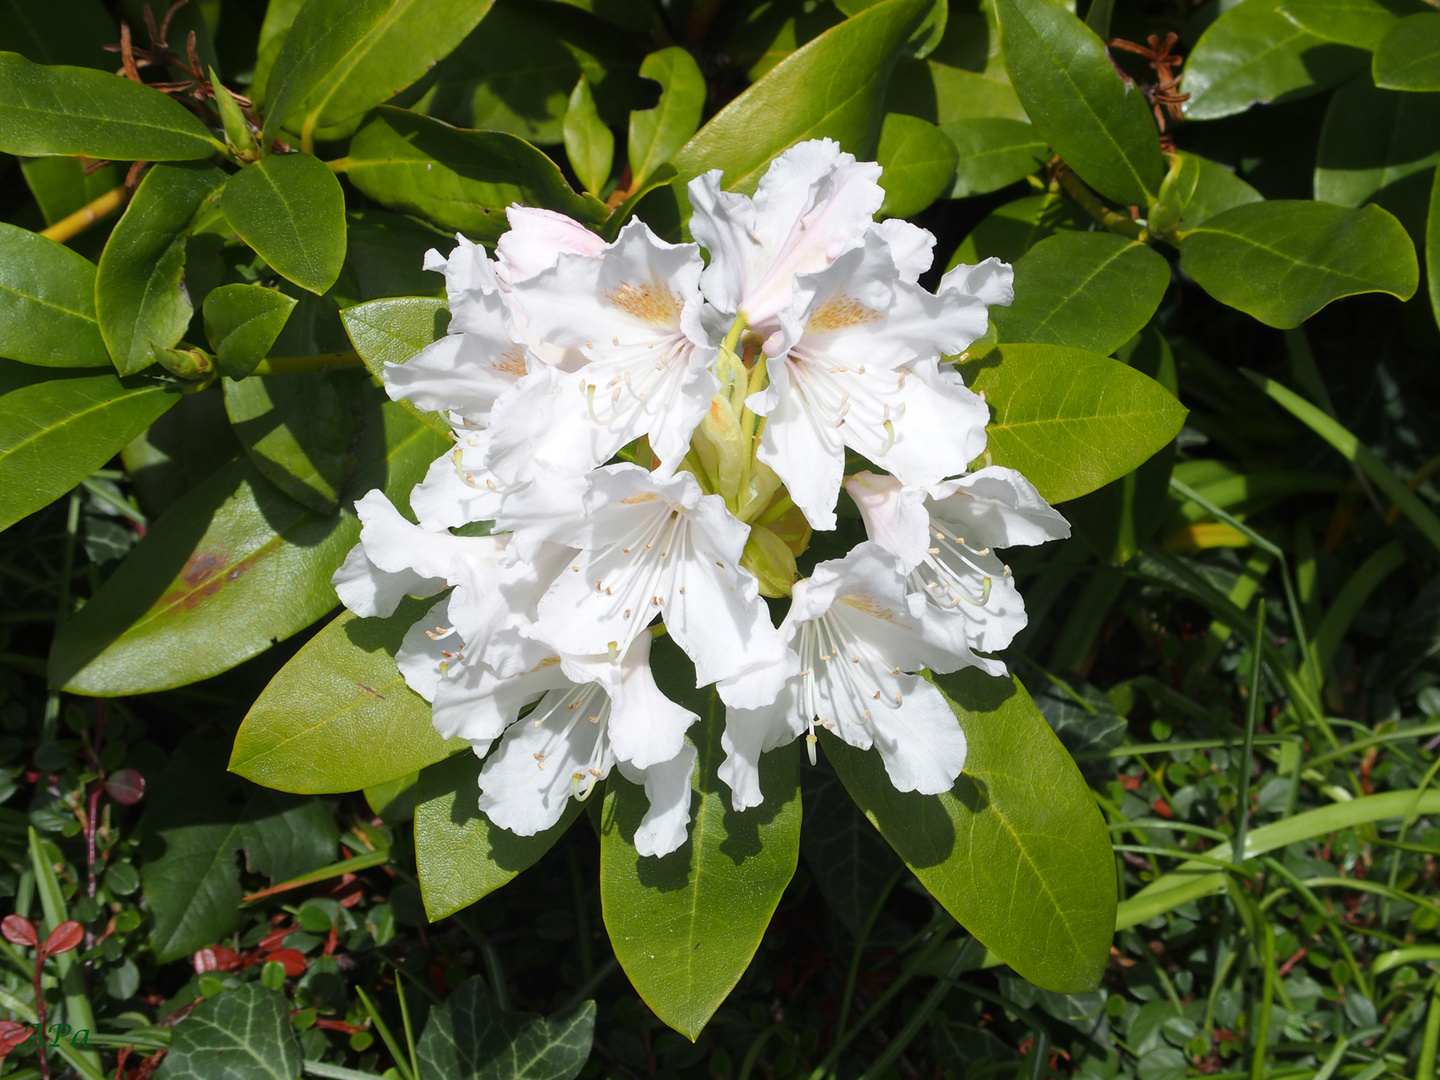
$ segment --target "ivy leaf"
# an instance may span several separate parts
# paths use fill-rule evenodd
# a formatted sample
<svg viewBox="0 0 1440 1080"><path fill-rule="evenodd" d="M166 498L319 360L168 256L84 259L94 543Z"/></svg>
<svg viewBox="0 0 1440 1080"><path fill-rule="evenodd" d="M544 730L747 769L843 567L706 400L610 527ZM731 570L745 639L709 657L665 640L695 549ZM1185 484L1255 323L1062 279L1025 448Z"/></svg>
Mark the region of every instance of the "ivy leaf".
<svg viewBox="0 0 1440 1080"><path fill-rule="evenodd" d="M297 153L268 156L230 177L221 199L221 208L236 233L279 274L317 295L325 293L339 276L346 254L346 226L343 190L330 168L310 154Z"/></svg>
<svg viewBox="0 0 1440 1080"><path fill-rule="evenodd" d="M1114 929L1116 890L1109 836L1082 775L1018 681L992 677L972 668L936 679L966 734L968 749L965 771L950 792L935 797L895 791L878 754L854 749L824 730L820 735L824 751L857 804L936 899L975 937L1032 984L1059 992L1093 991L1103 973Z"/></svg>
<svg viewBox="0 0 1440 1080"><path fill-rule="evenodd" d="M1389 29L1375 50L1372 63L1373 77L1377 86L1389 89L1411 91L1440 91L1440 13L1429 11L1402 19Z"/></svg>
<svg viewBox="0 0 1440 1080"><path fill-rule="evenodd" d="M82 256L59 243L17 226L0 223L0 350L0 355L26 364L69 368L93 366L109 367L110 361L96 321L94 300L96 267Z"/></svg>
<svg viewBox="0 0 1440 1080"><path fill-rule="evenodd" d="M424 1076L454 1080L573 1080L590 1058L594 1034L596 1007L592 1000L547 1017L526 1013L507 1013L498 1008L483 980L478 975L461 984L442 1004L434 1009L415 1051Z"/></svg>
<svg viewBox="0 0 1440 1080"><path fill-rule="evenodd" d="M290 1003L284 995L253 981L200 1001L176 1027L168 1050L157 1075L157 1080L212 1080L219 1075L228 1080L293 1080L300 1075L303 1055L290 1018Z"/></svg>
<svg viewBox="0 0 1440 1080"><path fill-rule="evenodd" d="M215 353L217 366L221 373L233 379L241 379L250 374L268 352L282 331L296 303L295 299L275 290L258 285L230 284L211 290L206 296L202 306L206 336Z"/></svg>
<svg viewBox="0 0 1440 1080"><path fill-rule="evenodd" d="M1143 94L1123 82L1106 55L1104 41L1081 21L1050 0L996 0L1001 42L1010 79L1035 128L1077 174L1103 195L1123 204L1146 205L1157 191L1165 171L1155 126Z"/></svg>
<svg viewBox="0 0 1440 1080"><path fill-rule="evenodd" d="M1172 440L1181 428L1187 410L1158 383L1121 362L1076 349L1047 345L1002 345L958 366L968 386L984 394L995 415L987 430L992 463L1020 470L1051 504L1077 498L1131 472Z"/></svg>
<svg viewBox="0 0 1440 1080"><path fill-rule="evenodd" d="M1414 248L1402 225L1388 212L1373 204L1354 211L1324 203L1299 200L1277 200L1244 205L1214 216L1181 237L1181 266L1209 295L1274 327L1288 329L1297 326L1335 299L1364 292L1385 292L1404 300L1413 295L1418 285L1418 265Z"/></svg>
<svg viewBox="0 0 1440 1080"><path fill-rule="evenodd" d="M885 118L875 158L883 168L884 201L879 212L881 216L907 217L923 211L951 188L960 152L945 132L923 119L898 113L890 113Z"/></svg>
<svg viewBox="0 0 1440 1080"><path fill-rule="evenodd" d="M662 89L660 100L653 109L631 112L629 121L628 158L632 177L631 190L638 190L660 166L668 162L695 133L700 124L707 91L705 79L693 56L683 48L673 46L647 56L640 66L639 74L660 84Z"/></svg>

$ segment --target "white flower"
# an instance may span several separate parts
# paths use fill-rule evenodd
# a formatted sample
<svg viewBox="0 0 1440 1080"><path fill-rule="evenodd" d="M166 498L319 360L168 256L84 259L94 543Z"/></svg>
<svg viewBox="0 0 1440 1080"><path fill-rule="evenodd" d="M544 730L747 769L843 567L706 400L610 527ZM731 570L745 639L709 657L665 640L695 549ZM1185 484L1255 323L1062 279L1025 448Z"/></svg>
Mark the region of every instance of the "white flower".
<svg viewBox="0 0 1440 1080"><path fill-rule="evenodd" d="M768 340L770 387L748 399L750 408L768 417L758 455L782 480L814 529L832 529L847 445L910 483L930 484L958 472L983 451L988 409L954 372L938 366L942 354L957 353L984 332L988 318L984 302L955 290L936 297L898 274L885 232L875 231L824 269L795 279L793 307L779 314L781 329Z"/></svg>
<svg viewBox="0 0 1440 1080"><path fill-rule="evenodd" d="M598 255L606 248L603 239L577 221L565 215L547 209L524 207L517 204L506 209L507 219L511 227L497 242L497 275L502 285L508 288L526 280L553 266L561 253L588 256Z"/></svg>
<svg viewBox="0 0 1440 1080"><path fill-rule="evenodd" d="M718 682L720 695L725 701L742 705L768 704L795 666L794 656L778 637L753 575L738 565L749 529L729 514L719 496L703 495L694 477L684 472L664 481L636 465L616 464L592 472L582 514L566 528L553 530L546 538L578 550L539 602L537 626L541 635L563 653L622 655L658 615L672 637L695 663L698 686Z"/></svg>
<svg viewBox="0 0 1440 1080"><path fill-rule="evenodd" d="M830 139L801 142L772 161L753 198L720 190L722 172L715 169L691 181L687 190L694 212L690 222L691 233L709 253L710 263L701 279L706 299L728 317L743 314L753 329L769 328L773 319L791 303L791 289L795 276L822 269L849 247L868 229L885 196L877 182L882 171L875 162L859 162Z"/></svg>
<svg viewBox="0 0 1440 1080"><path fill-rule="evenodd" d="M877 749L897 790L934 794L949 790L963 768L967 742L954 714L937 689L914 672L926 667L942 672L956 669L956 659L930 636L926 622L911 611L894 557L872 542L864 542L842 559L819 563L811 577L795 585L791 608L779 631L798 651L802 671L787 683L774 704L756 709L728 708L722 744L728 754L718 773L732 789L732 803L737 810L760 803L759 754L818 726L828 728L853 747Z"/></svg>
<svg viewBox="0 0 1440 1080"><path fill-rule="evenodd" d="M994 466L929 487L905 486L893 477L863 472L851 477L846 486L860 510L871 539L893 554L913 589L943 616L935 624L941 635L957 637L953 647L992 653L1006 647L1026 624L1024 605L1009 568L994 553L994 548L1038 544L1070 535L1067 521L1044 501L1032 484L1015 470ZM996 661L980 662L992 674L1004 674L1004 667Z"/></svg>

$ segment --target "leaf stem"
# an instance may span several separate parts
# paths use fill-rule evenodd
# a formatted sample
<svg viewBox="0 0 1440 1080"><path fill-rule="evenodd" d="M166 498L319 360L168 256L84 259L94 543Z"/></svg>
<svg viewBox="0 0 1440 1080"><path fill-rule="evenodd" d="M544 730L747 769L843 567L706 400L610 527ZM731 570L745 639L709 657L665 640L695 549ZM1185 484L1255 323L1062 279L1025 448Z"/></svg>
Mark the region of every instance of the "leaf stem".
<svg viewBox="0 0 1440 1080"><path fill-rule="evenodd" d="M125 185L121 184L98 197L76 211L41 231L40 235L57 242L64 243L93 224L122 206L128 201L130 194Z"/></svg>
<svg viewBox="0 0 1440 1080"><path fill-rule="evenodd" d="M276 357L263 359L250 374L258 376L302 373L337 368L364 367L363 361L357 352L342 352L307 356L285 357Z"/></svg>
<svg viewBox="0 0 1440 1080"><path fill-rule="evenodd" d="M1059 183L1081 207L1106 229L1140 242L1148 242L1150 238L1146 228L1133 220L1111 209L1069 169L1065 168L1059 171Z"/></svg>

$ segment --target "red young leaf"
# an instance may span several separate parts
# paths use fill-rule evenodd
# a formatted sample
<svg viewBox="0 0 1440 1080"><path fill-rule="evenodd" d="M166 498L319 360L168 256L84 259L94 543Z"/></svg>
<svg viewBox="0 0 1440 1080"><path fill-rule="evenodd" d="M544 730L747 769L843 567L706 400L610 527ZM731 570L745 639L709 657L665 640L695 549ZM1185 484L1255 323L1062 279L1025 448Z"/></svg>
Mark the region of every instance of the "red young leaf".
<svg viewBox="0 0 1440 1080"><path fill-rule="evenodd" d="M286 975L292 977L298 976L304 973L307 962L304 956L297 949L279 949L266 956L266 962L277 962L282 964Z"/></svg>
<svg viewBox="0 0 1440 1080"><path fill-rule="evenodd" d="M33 1032L33 1026L9 1020L0 1020L0 1060L30 1037Z"/></svg>
<svg viewBox="0 0 1440 1080"><path fill-rule="evenodd" d="M279 948L287 936L299 930L299 926L290 926L276 929L269 932L258 942L258 948L264 951L269 951Z"/></svg>
<svg viewBox="0 0 1440 1080"><path fill-rule="evenodd" d="M34 925L27 919L17 914L12 914L4 918L0 925L0 930L7 941L17 945L33 947L38 944L38 936Z"/></svg>
<svg viewBox="0 0 1440 1080"><path fill-rule="evenodd" d="M58 955L69 951L80 945L84 938L84 930L80 923L70 920L60 924L49 936L44 944L44 951L47 956Z"/></svg>
<svg viewBox="0 0 1440 1080"><path fill-rule="evenodd" d="M144 778L137 770L128 768L113 773L105 782L106 793L116 802L126 806L136 805L145 794L146 786Z"/></svg>

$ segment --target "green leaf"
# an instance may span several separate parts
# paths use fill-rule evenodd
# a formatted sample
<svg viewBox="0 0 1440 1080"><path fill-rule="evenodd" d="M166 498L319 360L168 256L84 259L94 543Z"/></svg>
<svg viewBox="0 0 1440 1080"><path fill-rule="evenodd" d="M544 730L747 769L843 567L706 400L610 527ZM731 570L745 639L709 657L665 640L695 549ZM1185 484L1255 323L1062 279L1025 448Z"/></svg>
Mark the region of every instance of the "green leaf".
<svg viewBox="0 0 1440 1080"><path fill-rule="evenodd" d="M567 158L585 190L598 195L602 192L610 175L614 154L614 136L599 117L588 82L582 74L570 97L564 120L564 140Z"/></svg>
<svg viewBox="0 0 1440 1080"><path fill-rule="evenodd" d="M1093 990L1103 975L1114 927L1117 893L1109 835L1079 770L1019 682L969 669L933 680L947 697L967 737L966 769L951 791L938 797L896 792L877 754L853 749L826 731L820 736L826 754L857 804L936 899L972 934L1024 978L1044 989L1067 993Z"/></svg>
<svg viewBox="0 0 1440 1080"><path fill-rule="evenodd" d="M603 202L574 194L556 164L524 140L505 133L463 130L401 110L382 106L353 137L348 157L347 176L361 191L390 209L420 215L442 227L464 231L478 240L493 241L509 228L503 210L513 203L548 208L591 223L602 223L607 215Z"/></svg>
<svg viewBox="0 0 1440 1080"><path fill-rule="evenodd" d="M930 10L931 0L884 0L825 32L787 57L715 115L675 156L677 197L683 199L683 184L711 168L724 168L724 186L729 190L752 194L773 158L802 140L830 137L861 159L873 158L881 133L886 85L897 57Z"/></svg>
<svg viewBox="0 0 1440 1080"><path fill-rule="evenodd" d="M952 188L959 151L947 134L928 121L900 113L890 113L885 117L876 156L883 170L881 183L885 191L885 198L879 212L881 216L908 217L920 212Z"/></svg>
<svg viewBox="0 0 1440 1080"><path fill-rule="evenodd" d="M699 751L693 774L690 835L682 847L661 859L637 854L632 838L649 803L642 787L629 783L614 769L607 779L601 839L601 899L603 914L616 957L639 995L661 1020L693 1041L744 973L797 866L800 829L799 744L793 744L764 754L759 768L764 805L741 812L732 811L730 790L718 777L725 709L712 687L695 690L692 667L667 638L656 642L655 679L667 696L701 716L686 737Z"/></svg>
<svg viewBox="0 0 1440 1080"><path fill-rule="evenodd" d="M854 935L858 936L893 872L900 867L895 853L863 816L827 762L821 766L802 768L804 817L799 848L812 877L836 918Z"/></svg>
<svg viewBox="0 0 1440 1080"><path fill-rule="evenodd" d="M44 370L0 361L0 530L57 499L106 462L179 400L160 383L127 385L110 373Z"/></svg>
<svg viewBox="0 0 1440 1080"><path fill-rule="evenodd" d="M202 306L206 336L215 353L217 365L221 373L232 378L245 378L265 356L283 329L297 301L276 290L257 285L232 284L219 287L208 293Z"/></svg>
<svg viewBox="0 0 1440 1080"><path fill-rule="evenodd" d="M118 28L99 0L58 0L48 3L34 3L29 0L0 0L0 39L12 50L39 64L52 65L76 65L113 71L116 65L114 56L103 49L104 45L118 40Z"/></svg>
<svg viewBox="0 0 1440 1080"><path fill-rule="evenodd" d="M1440 13L1430 11L1402 19L1388 30L1373 54L1372 68L1375 85L1388 89L1412 91L1440 91Z"/></svg>
<svg viewBox="0 0 1440 1080"><path fill-rule="evenodd" d="M340 277L328 295L341 308L377 298L439 296L444 294L444 276L424 268L425 252L438 246L447 247L454 243L454 233L438 229L416 218L376 209L348 213L346 262Z"/></svg>
<svg viewBox="0 0 1440 1080"><path fill-rule="evenodd" d="M405 297L372 301L348 308L341 312L341 319L355 349L375 377L382 379L386 363L402 364L413 358L422 349L445 334L450 319L445 300L425 297ZM399 403L419 420L438 433L448 437L452 430L448 422L436 413L423 413L405 400Z"/></svg>
<svg viewBox="0 0 1440 1080"><path fill-rule="evenodd" d="M1216 119L1245 111L1256 103L1278 103L1317 94L1349 78L1365 66L1367 53L1346 44L1332 43L1299 27L1278 10L1285 0L1245 0L1223 12L1202 34L1185 63L1183 90L1191 96L1184 110L1191 120Z"/></svg>
<svg viewBox="0 0 1440 1080"><path fill-rule="evenodd" d="M391 402L377 404L378 390L367 407L360 457L365 463L342 496L341 514L320 517L282 494L244 457L232 462L178 500L57 637L50 656L49 677L54 685L76 693L104 696L141 693L187 684L227 670L309 625L336 605L330 577L358 538L359 524L349 507L350 500L377 486L400 505L448 443Z"/></svg>
<svg viewBox="0 0 1440 1080"><path fill-rule="evenodd" d="M1015 265L1015 300L1011 306L994 308L991 315L998 340L1070 346L1106 356L1138 333L1154 314L1171 280L1167 260L1145 245L1110 233L1066 231L1036 243Z"/></svg>
<svg viewBox="0 0 1440 1080"><path fill-rule="evenodd" d="M1016 91L1037 131L1081 178L1105 196L1123 204L1146 204L1157 190L1165 172L1155 125L1144 96L1123 83L1106 55L1104 42L1086 25L1050 0L996 0L1005 62Z"/></svg>
<svg viewBox="0 0 1440 1080"><path fill-rule="evenodd" d="M959 198L992 192L1016 182L1033 173L1048 161L1048 146L1031 124L1007 118L993 117L968 119L942 125L941 129L958 150L958 165L950 197Z"/></svg>
<svg viewBox="0 0 1440 1080"><path fill-rule="evenodd" d="M274 485L301 504L321 515L337 510L339 494L359 467L358 445L361 434L368 380L365 371L311 371L225 381L225 404L233 431L254 465Z"/></svg>
<svg viewBox="0 0 1440 1080"><path fill-rule="evenodd" d="M483 980L478 975L461 984L442 1005L432 1009L430 1020L416 1048L417 1061L422 1065L422 1075L447 1080L572 1080L589 1060L594 1034L596 1005L590 1000L547 1018L528 1013L506 1013L497 1006Z"/></svg>
<svg viewBox="0 0 1440 1080"><path fill-rule="evenodd" d="M214 1080L222 1075L226 1080L295 1080L300 1074L303 1055L290 1018L290 1003L283 994L252 982L203 1000L176 1026L167 1052L157 1075L157 1080Z"/></svg>
<svg viewBox="0 0 1440 1080"><path fill-rule="evenodd" d="M995 464L1014 468L1025 474L1049 502L1056 503L1079 497L1129 473L1170 442L1181 429L1187 410L1157 382L1120 362L1076 349L1034 344L1001 346L958 367L968 386L984 394L995 415L988 428L988 454Z"/></svg>
<svg viewBox="0 0 1440 1080"><path fill-rule="evenodd" d="M21 162L21 168L31 192L40 208L47 226L52 225L123 183L125 171L114 163L97 167L87 174L85 161L77 157L52 156L26 159Z"/></svg>
<svg viewBox="0 0 1440 1080"><path fill-rule="evenodd" d="M203 391L176 395L178 402L121 450L122 461L144 510L150 519L157 518L182 496L240 453L240 447L230 431L220 385L213 385Z"/></svg>
<svg viewBox="0 0 1440 1080"><path fill-rule="evenodd" d="M109 366L109 357L96 320L94 298L95 267L87 259L59 243L16 226L0 223L0 342L0 355L27 364L52 367Z"/></svg>
<svg viewBox="0 0 1440 1080"><path fill-rule="evenodd" d="M120 374L130 375L154 363L154 348L172 348L184 334L194 311L181 285L185 262L185 243L194 220L225 184L226 174L211 165L154 165L141 183L101 254L95 285L95 302L100 332Z"/></svg>
<svg viewBox="0 0 1440 1080"><path fill-rule="evenodd" d="M224 147L189 110L157 90L107 72L84 67L38 65L15 53L0 51L0 151L23 156L78 155L107 160L179 161L206 158Z"/></svg>
<svg viewBox="0 0 1440 1080"><path fill-rule="evenodd" d="M1152 230L1167 235L1177 227L1192 228L1214 215L1237 206L1262 200L1260 193L1223 166L1193 153L1178 151L1172 161L1178 161L1178 167L1171 170L1162 186L1158 201L1149 208L1149 223Z"/></svg>
<svg viewBox="0 0 1440 1080"><path fill-rule="evenodd" d="M431 724L431 705L407 686L396 665L395 654L409 628L425 616L433 601L406 599L389 619L360 619L345 611L305 644L271 681L251 708L236 735L228 769L267 787L303 794L352 791L375 786L415 772L469 747L462 739L441 739Z"/></svg>
<svg viewBox="0 0 1440 1080"><path fill-rule="evenodd" d="M1373 51L1389 29L1403 16L1427 10L1423 0L1286 0L1279 9L1284 16L1297 26L1322 39Z"/></svg>
<svg viewBox="0 0 1440 1080"><path fill-rule="evenodd" d="M960 264L974 265L991 256L1013 264L1038 242L1062 230L1085 230L1089 220L1072 200L1057 192L1030 196L1002 205L982 220L957 248L947 264L946 270Z"/></svg>
<svg viewBox="0 0 1440 1080"><path fill-rule="evenodd" d="M264 139L267 144L285 123L305 137L312 131L360 115L416 81L463 40L489 10L492 0L310 0L296 15L268 79Z"/></svg>
<svg viewBox="0 0 1440 1080"><path fill-rule="evenodd" d="M1355 210L1311 201L1285 200L1242 205L1211 218L1181 238L1182 268L1215 299L1250 314L1267 325L1283 329L1295 327L1335 299L1364 292L1385 292L1407 300L1418 287L1418 266L1414 248L1400 223L1389 213L1374 205Z"/></svg>
<svg viewBox="0 0 1440 1080"><path fill-rule="evenodd" d="M241 889L235 852L244 851L249 870L282 881L333 862L339 836L330 809L320 800L294 798L251 785L224 772L224 747L206 744L195 737L182 742L146 793L146 828L141 866L145 897L154 921L149 938L160 962L170 961L213 943L239 926Z"/></svg>
<svg viewBox="0 0 1440 1080"><path fill-rule="evenodd" d="M1433 314L1438 325L1440 322L1440 167L1437 167L1431 189L1427 219L1425 243L1426 261L1426 273Z"/></svg>
<svg viewBox="0 0 1440 1080"><path fill-rule="evenodd" d="M992 4L985 3L982 14L966 14L951 10L943 40L925 61L901 59L892 78L886 102L887 109L916 115L941 125L959 121L987 117L1000 117L1022 121L1027 119L1004 65Z"/></svg>
<svg viewBox="0 0 1440 1080"><path fill-rule="evenodd" d="M220 204L227 220L241 239L281 275L317 295L326 292L337 280L346 254L346 228L343 190L330 168L310 154L269 155L230 178L224 189Z"/></svg>
<svg viewBox="0 0 1440 1080"><path fill-rule="evenodd" d="M948 0L934 0L932 7L907 44L906 54L917 59L922 59L930 55L942 41L947 27L948 15ZM836 0L836 6L847 16L853 16L881 0Z"/></svg>
<svg viewBox="0 0 1440 1080"><path fill-rule="evenodd" d="M699 128L707 92L705 79L696 61L686 49L674 46L646 56L639 69L640 76L658 82L662 88L660 100L654 108L630 113L628 141L628 160L632 177L631 190L638 190L660 165L669 162Z"/></svg>
<svg viewBox="0 0 1440 1080"><path fill-rule="evenodd" d="M270 75L297 16L307 0L268 0L263 21L259 32L254 70L249 95L257 106L265 103Z"/></svg>
<svg viewBox="0 0 1440 1080"><path fill-rule="evenodd" d="M522 837L492 824L478 808L480 760L472 753L460 753L422 769L417 792L414 829L417 867L427 917L433 922L462 910L505 884L540 859L580 815L583 805L572 798L557 825L533 836Z"/></svg>
<svg viewBox="0 0 1440 1080"><path fill-rule="evenodd" d="M1395 214L1413 238L1423 235L1432 172L1440 156L1440 95L1403 93L1375 88L1364 74L1336 89L1329 102L1317 152L1314 180L1314 199L1353 208L1372 201Z"/></svg>

